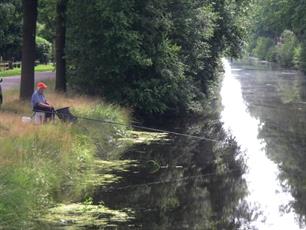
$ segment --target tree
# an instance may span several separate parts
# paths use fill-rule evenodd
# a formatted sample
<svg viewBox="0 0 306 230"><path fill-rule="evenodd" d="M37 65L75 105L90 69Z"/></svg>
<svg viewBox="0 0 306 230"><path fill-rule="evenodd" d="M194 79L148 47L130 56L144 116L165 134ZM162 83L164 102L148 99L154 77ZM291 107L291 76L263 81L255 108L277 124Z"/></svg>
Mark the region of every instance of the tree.
<svg viewBox="0 0 306 230"><path fill-rule="evenodd" d="M98 0L90 4L82 0L69 1L68 13L66 58L69 66L68 72L70 85L81 92L100 95L110 101L133 107L136 112L147 115L178 114L203 110L203 100L207 95L209 86L216 78L221 57L228 49L231 56L239 52L243 35L243 27L240 19L246 0L235 1L229 0L210 1L198 0L194 1L188 0L150 0L146 1L136 0Z"/></svg>
<svg viewBox="0 0 306 230"><path fill-rule="evenodd" d="M305 32L306 28L305 24L306 20L305 14L306 4L304 1L287 0L278 1L280 0L255 0L253 6L254 10L251 19L253 23L250 30L249 52L264 47L256 47L256 43L260 44L263 38L273 40L274 44L273 48L265 47L270 49L262 51L268 54L268 60L276 61L283 66L288 67L294 64L302 70L306 72L305 56L306 44L305 40L306 40Z"/></svg>
<svg viewBox="0 0 306 230"><path fill-rule="evenodd" d="M21 1L17 0L2 0L0 4L0 54L5 60L9 60L14 57L16 59L20 60L21 54L20 50L21 46L21 34L22 16L20 12L21 10Z"/></svg>
<svg viewBox="0 0 306 230"><path fill-rule="evenodd" d="M22 69L21 74L20 95L20 99L26 99L30 98L33 92L34 86L34 76L35 54L35 42L36 32L37 10L37 0L23 0L23 33L22 56Z"/></svg>
<svg viewBox="0 0 306 230"><path fill-rule="evenodd" d="M37 36L43 37L45 39L52 43L53 43L55 39L56 29L56 7L59 0L39 0L38 11L38 25Z"/></svg>
<svg viewBox="0 0 306 230"><path fill-rule="evenodd" d="M57 11L56 20L56 86L55 86L57 91L66 91L66 65L65 54L64 49L65 51L66 19L66 12L67 4L68 0L58 0L56 7L56 13Z"/></svg>

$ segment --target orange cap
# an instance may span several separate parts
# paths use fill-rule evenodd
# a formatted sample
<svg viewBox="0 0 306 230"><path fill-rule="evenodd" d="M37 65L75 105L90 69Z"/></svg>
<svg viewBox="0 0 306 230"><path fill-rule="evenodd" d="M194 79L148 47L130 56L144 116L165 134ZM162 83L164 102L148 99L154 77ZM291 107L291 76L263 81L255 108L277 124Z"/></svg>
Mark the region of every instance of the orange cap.
<svg viewBox="0 0 306 230"><path fill-rule="evenodd" d="M42 82L38 82L37 84L37 88L43 89L47 89L48 88L46 84Z"/></svg>

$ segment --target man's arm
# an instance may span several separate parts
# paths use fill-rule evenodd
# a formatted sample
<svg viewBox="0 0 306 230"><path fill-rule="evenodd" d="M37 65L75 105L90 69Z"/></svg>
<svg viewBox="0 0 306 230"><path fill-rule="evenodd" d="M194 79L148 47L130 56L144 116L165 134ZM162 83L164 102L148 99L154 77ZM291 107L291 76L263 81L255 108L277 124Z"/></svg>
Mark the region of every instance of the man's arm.
<svg viewBox="0 0 306 230"><path fill-rule="evenodd" d="M53 107L47 103L48 102L44 99L43 101L35 92L32 96L32 103L34 107L37 106L43 107L44 108L48 108L52 109Z"/></svg>
<svg viewBox="0 0 306 230"><path fill-rule="evenodd" d="M42 102L41 102L36 105L46 108L51 108L49 109L54 108L52 106L46 103Z"/></svg>

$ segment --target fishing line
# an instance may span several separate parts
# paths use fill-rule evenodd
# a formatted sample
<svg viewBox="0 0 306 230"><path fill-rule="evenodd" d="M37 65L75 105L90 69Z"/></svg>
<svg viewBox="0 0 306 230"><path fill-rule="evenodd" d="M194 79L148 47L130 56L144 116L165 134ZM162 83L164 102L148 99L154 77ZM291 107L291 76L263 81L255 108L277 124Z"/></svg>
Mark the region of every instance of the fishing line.
<svg viewBox="0 0 306 230"><path fill-rule="evenodd" d="M165 133L171 134L179 136L188 137L200 140L205 140L214 142L218 142L218 140L205 137L192 135L181 133L176 132L167 130L160 129L137 125L132 122L132 124L130 125L128 125L121 123L111 121L96 119L81 117L75 116L79 119L92 121L97 122L106 123L116 125L125 126L129 126L140 129L150 131Z"/></svg>
<svg viewBox="0 0 306 230"><path fill-rule="evenodd" d="M75 118L99 123L103 123L128 127L130 126L136 128L145 130L150 131L166 133L175 135L179 136L188 137L200 140L204 140L214 142L218 142L218 140L210 138L197 136L181 133L166 130L147 127L133 124L129 125L117 122L106 120L90 118L86 117L76 116L73 115ZM130 185L119 187L112 187L105 190L103 191L108 192L118 190L123 190L131 188L135 188L143 186L150 186L169 183L187 181L191 179L210 177L216 176L220 173L209 173L207 174L193 176L183 177L179 179L171 180L172 179L160 181L162 180L160 180L152 182L140 184ZM227 170L229 171L222 173L228 175L235 172L239 172L242 170L238 169L234 169L236 170ZM49 112L37 110L36 112L40 112L56 114L56 112Z"/></svg>
<svg viewBox="0 0 306 230"><path fill-rule="evenodd" d="M134 122L131 122L133 123L129 125L117 122L106 120L92 118L76 116L74 114L73 116L78 119L90 121L100 123L104 123L109 124L122 126L129 127L129 126L135 128L143 130L157 132L161 133L174 134L172 135L187 137L200 140L204 140L212 142L219 142L219 140L201 136L197 136L188 134L181 133L172 131L148 127L139 125ZM40 112L52 114L56 114L58 112L52 112L39 110L35 110L35 112Z"/></svg>
<svg viewBox="0 0 306 230"><path fill-rule="evenodd" d="M187 181L191 179L201 178L217 176L219 174L217 173L208 173L208 174L192 176L184 177L179 179L171 180L170 179L168 180L160 181L162 180L146 183L140 184L130 185L119 187L111 187L103 191L105 192L109 192L117 190L122 190L144 186L150 186L154 185L165 184L169 183L178 182ZM239 169L235 169L233 170L229 170L226 172L224 172L225 175L229 175L232 173L242 171Z"/></svg>

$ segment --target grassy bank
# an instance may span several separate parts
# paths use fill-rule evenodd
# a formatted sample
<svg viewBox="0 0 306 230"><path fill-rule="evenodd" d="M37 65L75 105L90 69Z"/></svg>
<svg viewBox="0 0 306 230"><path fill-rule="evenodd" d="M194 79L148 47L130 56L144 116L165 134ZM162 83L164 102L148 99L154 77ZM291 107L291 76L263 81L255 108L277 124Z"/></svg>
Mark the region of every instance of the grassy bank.
<svg viewBox="0 0 306 230"><path fill-rule="evenodd" d="M6 94L6 101L0 111L0 229L27 229L34 228L40 218L48 213L48 208L55 207L58 203L69 204L86 201L86 197L93 183L104 183L117 179L103 176L98 171L101 166L109 165L112 159L123 151L125 144L120 140L127 136L127 128L123 126L117 126L80 120L75 124L69 124L57 122L40 126L21 123L21 116L31 115L30 104L18 102L17 97L17 92L12 91ZM130 123L128 112L116 106L110 105L93 98L60 95L50 91L47 95L50 102L54 103L55 107L72 106L74 114L94 118L105 119L126 124ZM130 164L131 162L119 162L116 167Z"/></svg>
<svg viewBox="0 0 306 230"><path fill-rule="evenodd" d="M21 74L21 68L14 68L14 69L2 71L0 71L0 77L15 76L17 76ZM39 65L35 66L35 72L39 72L54 71L55 67L51 64L45 65L40 64L42 65Z"/></svg>

